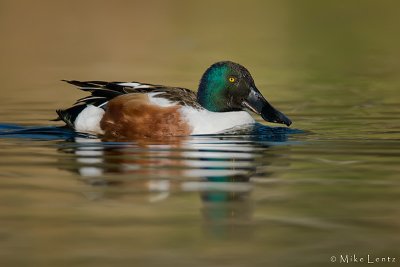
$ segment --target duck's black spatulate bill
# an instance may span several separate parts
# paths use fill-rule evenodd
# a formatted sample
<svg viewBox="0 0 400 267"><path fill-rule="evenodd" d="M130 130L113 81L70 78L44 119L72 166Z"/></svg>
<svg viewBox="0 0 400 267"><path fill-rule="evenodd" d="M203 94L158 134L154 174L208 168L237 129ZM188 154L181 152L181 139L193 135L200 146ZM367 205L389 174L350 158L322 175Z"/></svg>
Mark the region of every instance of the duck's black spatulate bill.
<svg viewBox="0 0 400 267"><path fill-rule="evenodd" d="M250 92L247 98L242 102L243 106L260 115L261 115L264 120L269 122L285 124L285 125L289 126L293 123L289 118L279 111L274 108L262 95L257 88L252 87Z"/></svg>
<svg viewBox="0 0 400 267"><path fill-rule="evenodd" d="M267 102L266 105L263 106L261 113L262 118L267 121L275 123L280 123L289 126L292 124L292 121L285 115L273 107Z"/></svg>

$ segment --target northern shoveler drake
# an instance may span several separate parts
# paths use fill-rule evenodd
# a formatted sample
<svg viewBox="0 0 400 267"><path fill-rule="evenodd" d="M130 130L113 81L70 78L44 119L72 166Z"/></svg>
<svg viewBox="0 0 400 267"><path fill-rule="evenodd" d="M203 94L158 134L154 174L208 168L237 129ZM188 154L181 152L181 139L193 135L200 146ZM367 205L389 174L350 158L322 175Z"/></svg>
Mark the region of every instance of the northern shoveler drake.
<svg viewBox="0 0 400 267"><path fill-rule="evenodd" d="M222 61L211 65L202 76L197 94L189 89L136 82L115 82L62 80L76 86L83 91L89 91L91 95L78 100L72 107L62 110L57 110L58 120L62 120L70 127L80 132L102 135L106 138L117 140L134 139L144 137L184 136L188 135L215 134L237 126L256 123L247 111L251 111L262 116L265 121L284 124L288 126L292 123L290 119L270 105L257 88L251 75L247 69L241 65L230 61Z"/></svg>

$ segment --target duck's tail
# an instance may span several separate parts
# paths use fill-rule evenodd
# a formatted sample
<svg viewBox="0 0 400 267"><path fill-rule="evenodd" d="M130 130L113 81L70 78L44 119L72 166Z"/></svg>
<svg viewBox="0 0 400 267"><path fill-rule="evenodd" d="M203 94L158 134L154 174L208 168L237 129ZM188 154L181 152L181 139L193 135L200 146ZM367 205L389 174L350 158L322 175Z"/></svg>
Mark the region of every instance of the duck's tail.
<svg viewBox="0 0 400 267"><path fill-rule="evenodd" d="M69 127L74 128L74 124L76 119L83 110L90 105L100 108L105 109L108 101L119 95L125 94L124 89L118 82L92 81L63 80L63 81L76 86L83 91L90 92L90 95L77 100L70 108L64 109L60 109L56 110L58 117L52 121L64 121Z"/></svg>

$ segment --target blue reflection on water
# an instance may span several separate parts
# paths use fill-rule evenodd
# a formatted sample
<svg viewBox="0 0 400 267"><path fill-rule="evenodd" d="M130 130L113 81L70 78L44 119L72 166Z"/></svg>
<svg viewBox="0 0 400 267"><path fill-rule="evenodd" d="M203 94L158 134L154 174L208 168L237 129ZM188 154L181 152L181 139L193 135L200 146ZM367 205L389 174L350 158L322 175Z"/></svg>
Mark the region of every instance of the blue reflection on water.
<svg viewBox="0 0 400 267"><path fill-rule="evenodd" d="M49 126L24 126L13 124L0 124L0 138L20 138L27 139L50 140L58 140L62 139L67 140L79 136L85 137L85 136L89 138L90 136L86 134L78 133L70 129L65 127Z"/></svg>
<svg viewBox="0 0 400 267"><path fill-rule="evenodd" d="M0 124L0 138L21 138L28 139L51 140L58 140L62 139L66 140L77 137L90 138L94 138L95 136L83 133L79 133L67 127L47 126L25 126L14 124ZM236 138L240 137L246 139L254 141L260 141L283 142L287 141L289 135L294 134L305 133L301 130L284 127L271 127L258 123L253 125L235 129L226 132L226 133L215 135L198 135L201 136L210 136L223 138L227 138L231 137Z"/></svg>

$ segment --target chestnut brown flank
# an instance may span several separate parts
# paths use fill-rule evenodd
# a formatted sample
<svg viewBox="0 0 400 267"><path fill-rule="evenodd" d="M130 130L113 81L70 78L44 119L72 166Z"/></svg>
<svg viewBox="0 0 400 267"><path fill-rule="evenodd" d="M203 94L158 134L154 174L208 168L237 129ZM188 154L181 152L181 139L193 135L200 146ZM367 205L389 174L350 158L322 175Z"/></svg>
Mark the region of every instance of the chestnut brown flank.
<svg viewBox="0 0 400 267"><path fill-rule="evenodd" d="M104 138L111 140L132 140L140 138L156 138L168 136L183 136L190 135L191 131L189 126L182 117L179 111L180 106L164 107L160 107L150 103L147 95L143 94L127 94L116 97L108 103L106 111L100 123L100 126L104 132Z"/></svg>

